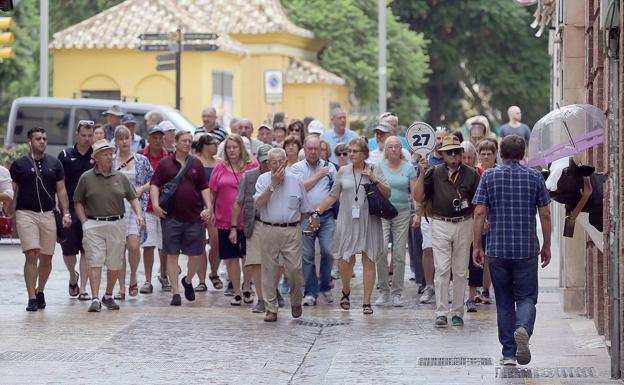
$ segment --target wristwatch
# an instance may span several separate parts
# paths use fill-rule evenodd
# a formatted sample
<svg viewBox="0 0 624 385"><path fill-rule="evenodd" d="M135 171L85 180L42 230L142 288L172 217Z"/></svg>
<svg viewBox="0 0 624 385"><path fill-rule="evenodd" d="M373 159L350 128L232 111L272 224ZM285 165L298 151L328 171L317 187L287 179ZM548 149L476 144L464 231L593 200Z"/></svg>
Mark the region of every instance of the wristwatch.
<svg viewBox="0 0 624 385"><path fill-rule="evenodd" d="M69 213L67 213L62 216L66 217L71 218L71 214Z"/></svg>
<svg viewBox="0 0 624 385"><path fill-rule="evenodd" d="M275 188L273 185L269 185L269 191L274 192Z"/></svg>

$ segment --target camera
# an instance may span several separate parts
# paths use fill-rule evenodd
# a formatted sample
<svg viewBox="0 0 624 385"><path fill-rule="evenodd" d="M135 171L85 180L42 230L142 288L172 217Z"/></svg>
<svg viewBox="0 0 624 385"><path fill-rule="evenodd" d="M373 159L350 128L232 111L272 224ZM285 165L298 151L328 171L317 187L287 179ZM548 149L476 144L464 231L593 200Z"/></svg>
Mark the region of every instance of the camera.
<svg viewBox="0 0 624 385"><path fill-rule="evenodd" d="M452 201L453 208L453 212L456 213L460 213L461 211L461 203L460 199L456 198Z"/></svg>

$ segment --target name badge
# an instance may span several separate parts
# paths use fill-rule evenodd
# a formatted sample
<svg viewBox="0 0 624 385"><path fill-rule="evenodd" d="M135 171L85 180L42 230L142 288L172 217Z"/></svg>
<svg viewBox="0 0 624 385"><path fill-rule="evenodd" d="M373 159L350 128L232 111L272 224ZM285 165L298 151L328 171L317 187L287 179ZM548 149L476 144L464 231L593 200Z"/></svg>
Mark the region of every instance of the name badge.
<svg viewBox="0 0 624 385"><path fill-rule="evenodd" d="M461 201L461 209L465 209L469 208L469 204L468 200L465 199Z"/></svg>
<svg viewBox="0 0 624 385"><path fill-rule="evenodd" d="M359 219L360 217L360 207L357 205L353 205L352 208L352 219Z"/></svg>

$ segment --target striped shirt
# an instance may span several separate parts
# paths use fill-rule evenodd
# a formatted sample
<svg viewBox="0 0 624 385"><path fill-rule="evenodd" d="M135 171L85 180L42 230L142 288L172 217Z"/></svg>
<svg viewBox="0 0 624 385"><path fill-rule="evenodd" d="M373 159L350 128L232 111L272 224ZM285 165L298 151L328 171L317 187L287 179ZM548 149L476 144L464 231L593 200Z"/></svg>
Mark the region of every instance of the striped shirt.
<svg viewBox="0 0 624 385"><path fill-rule="evenodd" d="M537 171L520 164L516 161L507 161L504 165L486 170L482 177L472 203L482 205L488 208L488 220L490 224L486 254L492 257L511 259L522 259L536 256L539 252L539 243L536 231L536 219L537 209L547 206L551 201L542 175Z"/></svg>
<svg viewBox="0 0 624 385"><path fill-rule="evenodd" d="M207 133L209 134L219 141L219 143L224 141L228 134L218 123L210 132L207 132L204 126L197 127L195 130L194 134L203 133Z"/></svg>

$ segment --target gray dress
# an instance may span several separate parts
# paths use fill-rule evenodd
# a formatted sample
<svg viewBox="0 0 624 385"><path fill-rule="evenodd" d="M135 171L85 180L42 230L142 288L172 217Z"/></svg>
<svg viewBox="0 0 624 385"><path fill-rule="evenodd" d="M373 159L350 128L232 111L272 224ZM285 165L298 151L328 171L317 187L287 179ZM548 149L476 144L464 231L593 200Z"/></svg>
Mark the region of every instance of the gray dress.
<svg viewBox="0 0 624 385"><path fill-rule="evenodd" d="M355 177L352 165L347 165L340 168L330 193L332 197L339 199L340 205L333 241L333 253L338 258L348 259L353 255L365 252L371 260L376 262L385 252L381 219L375 216L369 215L364 185L371 182L366 175L361 178L361 185L357 192L358 202L355 201L356 193L356 184L360 182L361 172L355 172ZM359 219L353 219L352 214L353 205L359 205L360 212Z"/></svg>

